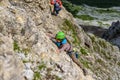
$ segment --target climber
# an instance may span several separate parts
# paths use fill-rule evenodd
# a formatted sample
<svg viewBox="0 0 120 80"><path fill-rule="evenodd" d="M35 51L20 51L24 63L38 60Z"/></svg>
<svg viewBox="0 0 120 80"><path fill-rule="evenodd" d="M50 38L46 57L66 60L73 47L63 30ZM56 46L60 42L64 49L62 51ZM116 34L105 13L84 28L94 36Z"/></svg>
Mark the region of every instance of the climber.
<svg viewBox="0 0 120 80"><path fill-rule="evenodd" d="M58 49L58 52L65 51L66 51L68 55L72 58L73 62L75 62L83 71L84 75L88 75L87 74L86 68L85 70L82 65L80 63L78 59L77 60L78 56L76 50L72 48L72 47L69 41L65 36L65 34L61 31L59 32L54 36L52 33L49 33L47 34L53 42L57 45ZM76 54L75 55L75 53L76 53Z"/></svg>
<svg viewBox="0 0 120 80"><path fill-rule="evenodd" d="M52 14L57 16L58 15L60 10L61 10L62 6L62 4L61 0L51 0L51 5L54 5L54 10L53 8Z"/></svg>

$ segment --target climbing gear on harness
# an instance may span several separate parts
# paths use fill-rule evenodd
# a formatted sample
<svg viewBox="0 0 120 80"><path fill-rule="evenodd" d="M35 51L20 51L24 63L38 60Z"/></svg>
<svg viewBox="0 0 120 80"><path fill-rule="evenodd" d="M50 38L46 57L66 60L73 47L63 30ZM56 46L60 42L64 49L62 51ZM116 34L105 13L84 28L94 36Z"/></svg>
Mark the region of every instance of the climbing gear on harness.
<svg viewBox="0 0 120 80"><path fill-rule="evenodd" d="M75 53L76 58L78 59L79 57L79 55L77 51Z"/></svg>
<svg viewBox="0 0 120 80"><path fill-rule="evenodd" d="M73 51L77 51L77 49L75 48L73 48Z"/></svg>
<svg viewBox="0 0 120 80"><path fill-rule="evenodd" d="M73 48L73 50L75 54L76 58L79 58L79 56L78 52L76 48Z"/></svg>
<svg viewBox="0 0 120 80"><path fill-rule="evenodd" d="M56 37L55 38L59 40L61 40L65 38L65 34L61 31L59 31L56 35Z"/></svg>

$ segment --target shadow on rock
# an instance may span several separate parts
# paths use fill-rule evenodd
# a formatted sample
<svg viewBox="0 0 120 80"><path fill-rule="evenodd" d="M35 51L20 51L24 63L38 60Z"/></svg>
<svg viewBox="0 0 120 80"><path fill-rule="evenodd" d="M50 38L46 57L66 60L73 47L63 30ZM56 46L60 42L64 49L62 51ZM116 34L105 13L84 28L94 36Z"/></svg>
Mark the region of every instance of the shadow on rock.
<svg viewBox="0 0 120 80"><path fill-rule="evenodd" d="M99 37L102 38L103 33L106 31L108 30L101 27L95 26L91 26L87 25L89 26L84 25L80 25L83 29L85 32L94 34L94 35Z"/></svg>
<svg viewBox="0 0 120 80"><path fill-rule="evenodd" d="M94 34L94 35L104 39L113 44L114 45L118 46L120 49L120 21L116 21L115 23L114 21L108 29L101 28L103 27L94 26L90 26L80 25L84 30L85 32Z"/></svg>

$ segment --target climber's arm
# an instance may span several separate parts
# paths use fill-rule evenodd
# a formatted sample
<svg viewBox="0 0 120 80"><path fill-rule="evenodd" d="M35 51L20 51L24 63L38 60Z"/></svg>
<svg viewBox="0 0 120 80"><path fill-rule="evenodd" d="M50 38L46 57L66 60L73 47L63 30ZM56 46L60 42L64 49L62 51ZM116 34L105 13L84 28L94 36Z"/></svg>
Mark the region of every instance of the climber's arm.
<svg viewBox="0 0 120 80"><path fill-rule="evenodd" d="M60 8L62 8L62 2L60 0L59 5L60 3Z"/></svg>
<svg viewBox="0 0 120 80"><path fill-rule="evenodd" d="M65 51L66 51L66 44L61 45L61 48L59 50L60 52Z"/></svg>

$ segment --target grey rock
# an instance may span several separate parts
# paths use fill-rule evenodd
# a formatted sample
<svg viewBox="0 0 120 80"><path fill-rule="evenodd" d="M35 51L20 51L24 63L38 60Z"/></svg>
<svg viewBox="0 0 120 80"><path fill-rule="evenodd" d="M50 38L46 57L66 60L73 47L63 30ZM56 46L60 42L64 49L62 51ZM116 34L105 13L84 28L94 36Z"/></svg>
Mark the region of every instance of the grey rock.
<svg viewBox="0 0 120 80"><path fill-rule="evenodd" d="M120 38L119 40L120 34L120 21L116 21L115 23L114 21L107 31L103 34L103 38L111 42L116 45L120 48L120 43L119 45Z"/></svg>
<svg viewBox="0 0 120 80"><path fill-rule="evenodd" d="M118 71L120 71L118 65L120 57L118 54L120 53L118 48L115 46L110 45L110 44L103 40L97 38L93 36L91 42L91 37L86 34L82 29L81 27L76 25L73 18L71 14L67 12L64 8L61 11L59 16L52 16L50 13L50 6L49 4L50 0L25 0L27 1L33 1L30 3L28 3L23 0L3 0L2 3L4 3L0 7L0 68L1 66L0 73L0 80L24 80L24 76L26 80L32 80L36 77L34 77L34 73L40 74L42 80L52 80L60 78L60 79L65 80L94 80L91 75L94 74L96 78L94 79L99 80L106 80L110 77L111 80L117 80L119 76ZM82 71L72 60L65 52L57 53L57 49L56 45L52 43L49 38L46 34L49 30L50 31L55 34L59 31L61 31L61 27L67 28L63 24L65 19L67 19L73 23L74 23L75 27L74 28L79 40L81 44L77 43L77 48L79 51L82 46L86 51L89 54L85 54L87 55L80 54L80 57L86 65L90 66L91 69L88 69L90 73L90 75L84 76ZM75 39L72 37L73 33L72 30L69 31L65 30L66 34L71 41L72 43ZM14 51L14 48L19 48L19 51ZM17 42L16 44L13 42Z"/></svg>
<svg viewBox="0 0 120 80"><path fill-rule="evenodd" d="M27 3L30 3L34 0L23 0Z"/></svg>

